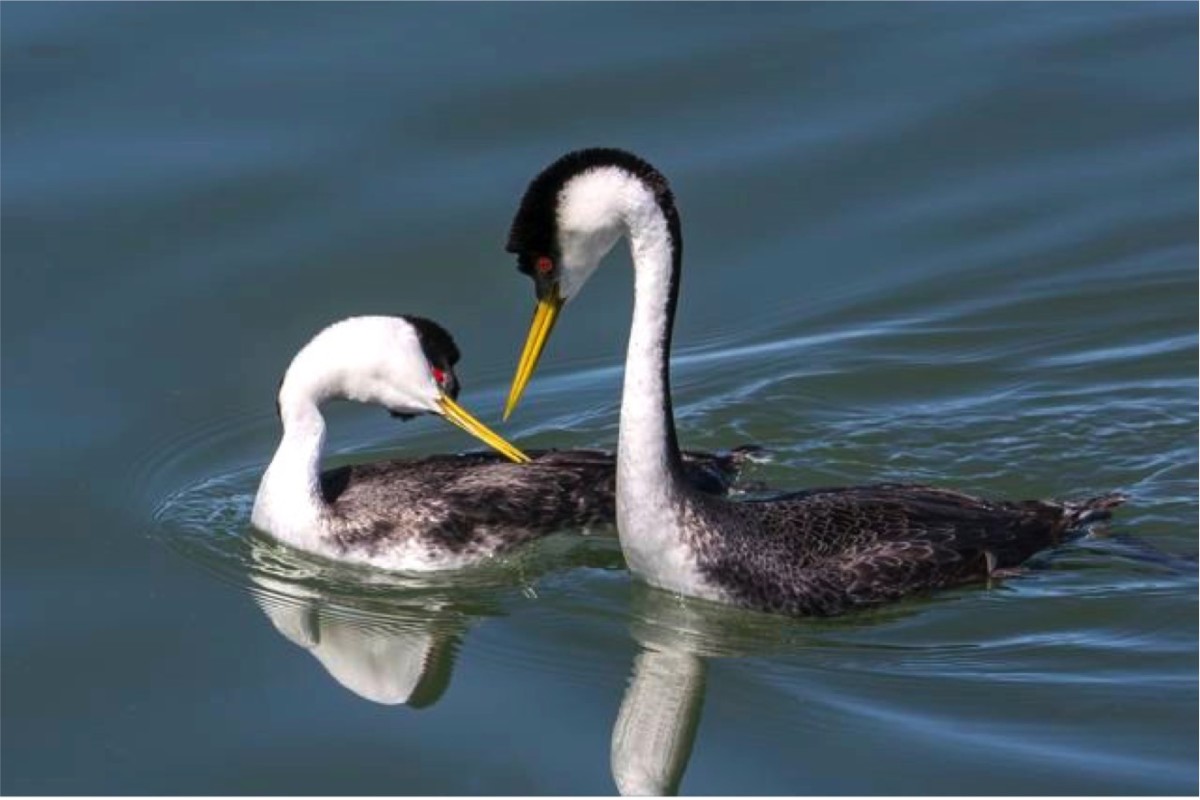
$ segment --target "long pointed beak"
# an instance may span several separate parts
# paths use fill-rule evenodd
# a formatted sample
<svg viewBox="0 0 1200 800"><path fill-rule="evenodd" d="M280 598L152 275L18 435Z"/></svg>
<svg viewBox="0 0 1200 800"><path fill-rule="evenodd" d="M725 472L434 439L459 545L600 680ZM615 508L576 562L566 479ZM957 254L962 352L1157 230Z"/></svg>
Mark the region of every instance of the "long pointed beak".
<svg viewBox="0 0 1200 800"><path fill-rule="evenodd" d="M482 441L516 463L529 463L532 459L484 425L447 395L443 394L438 398L438 403L442 411L444 418Z"/></svg>
<svg viewBox="0 0 1200 800"><path fill-rule="evenodd" d="M552 285L538 300L524 347L510 389L502 419L507 420L519 401L535 369L564 302L556 285Z"/></svg>

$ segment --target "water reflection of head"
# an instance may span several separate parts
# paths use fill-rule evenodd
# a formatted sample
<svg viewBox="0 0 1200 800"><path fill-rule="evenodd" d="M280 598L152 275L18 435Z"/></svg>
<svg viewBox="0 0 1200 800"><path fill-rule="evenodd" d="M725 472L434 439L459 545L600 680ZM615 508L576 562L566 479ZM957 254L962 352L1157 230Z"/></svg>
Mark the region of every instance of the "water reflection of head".
<svg viewBox="0 0 1200 800"><path fill-rule="evenodd" d="M357 695L374 702L418 708L435 703L448 687L459 643L474 621L502 613L504 596L531 586L543 574L572 568L617 569L623 564L618 546L610 540L590 540L572 536L551 536L519 554L465 570L414 575L369 569L316 558L252 530L238 540L248 546L244 557L256 602L283 636L312 653L336 681Z"/></svg>
<svg viewBox="0 0 1200 800"><path fill-rule="evenodd" d="M457 644L469 622L455 613L443 614L436 607L426 607L424 617L420 609L397 607L389 615L377 610L367 614L330 604L319 596L306 599L279 595L278 586L263 586L271 580L256 577L255 582L268 591L255 592L255 600L279 632L292 642L309 651L338 683L364 699L387 705L405 704L416 709L431 705L439 699L449 685Z"/></svg>
<svg viewBox="0 0 1200 800"><path fill-rule="evenodd" d="M421 708L437 702L449 685L458 643L474 619L495 613L487 599L471 589L428 577L407 579L399 575L318 562L275 542L251 536L253 568L249 576L255 601L283 637L309 651L337 682L355 694L376 703Z"/></svg>

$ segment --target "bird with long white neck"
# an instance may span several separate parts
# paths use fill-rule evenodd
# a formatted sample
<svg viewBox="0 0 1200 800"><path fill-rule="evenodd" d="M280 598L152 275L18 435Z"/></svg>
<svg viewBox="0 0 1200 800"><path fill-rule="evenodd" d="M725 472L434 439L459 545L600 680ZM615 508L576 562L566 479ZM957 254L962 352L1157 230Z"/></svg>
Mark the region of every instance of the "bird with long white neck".
<svg viewBox="0 0 1200 800"><path fill-rule="evenodd" d="M768 500L736 501L699 495L683 479L670 393L670 346L682 265L682 229L672 190L660 172L641 158L624 150L596 148L568 153L543 170L527 188L513 222L507 248L534 283L537 305L504 411L511 414L528 383L563 307L571 302L618 241L629 241L634 271L634 306L627 349L620 413L617 474L617 525L621 546L631 571L652 585L680 593L767 611L801 615L829 615L895 600L909 594L986 579L1007 572L1091 522L1106 518L1123 497L1113 493L1081 501L993 501L930 486L890 484L804 490Z"/></svg>

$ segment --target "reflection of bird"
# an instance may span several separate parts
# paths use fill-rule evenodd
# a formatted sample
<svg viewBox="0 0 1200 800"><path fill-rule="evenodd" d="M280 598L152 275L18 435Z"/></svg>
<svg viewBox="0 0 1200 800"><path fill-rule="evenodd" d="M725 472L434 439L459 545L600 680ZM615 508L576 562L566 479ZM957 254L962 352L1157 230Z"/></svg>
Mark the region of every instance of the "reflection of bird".
<svg viewBox="0 0 1200 800"><path fill-rule="evenodd" d="M632 676L625 692L612 735L610 761L614 780L621 795L675 795L690 758L704 700L706 666L702 658L688 651L662 650L647 647L635 657Z"/></svg>
<svg viewBox="0 0 1200 800"><path fill-rule="evenodd" d="M642 649L635 657L632 670L612 732L610 762L614 782L622 795L675 795L690 760L704 702L707 670L706 656L726 653L722 614L746 612L715 606L679 603L674 596L643 586L634 586L631 598L631 632Z"/></svg>
<svg viewBox="0 0 1200 800"><path fill-rule="evenodd" d="M453 369L460 355L450 335L434 322L416 317L356 317L325 328L295 356L281 384L277 403L284 435L258 489L252 523L286 543L326 557L404 571L461 567L558 530L614 521L615 461L611 455L590 451L543 452L530 458L481 424L454 401L460 385ZM376 403L398 416L438 413L519 463L511 463L493 454L438 455L419 459L347 466L320 473L320 458L326 427L318 405L334 397ZM721 456L697 454L689 458L691 477L707 491L725 491L743 458L743 451Z"/></svg>
<svg viewBox="0 0 1200 800"><path fill-rule="evenodd" d="M332 607L323 595L279 580L253 576L261 591L254 592L255 601L283 636L311 653L339 684L365 699L385 705L406 704L413 707L429 706L439 699L449 684L456 644L469 623L469 617L435 602L409 607L390 608L388 617L364 613L361 618L344 606Z"/></svg>
<svg viewBox="0 0 1200 800"><path fill-rule="evenodd" d="M669 349L681 269L682 227L666 178L639 157L616 149L593 149L569 153L545 169L528 187L512 225L508 248L535 283L538 303L505 410L509 414L525 388L562 306L572 299L622 235L630 240L635 277L635 300L626 361L618 449L617 511L620 542L630 568L649 583L680 592L760 609L797 614L830 614L897 599L907 593L973 581L1020 564L1038 551L1058 542L1070 530L1105 517L1124 498L1111 494L1081 502L991 502L952 491L923 486L887 485L809 490L766 501L732 502L696 494L682 479L669 387Z"/></svg>

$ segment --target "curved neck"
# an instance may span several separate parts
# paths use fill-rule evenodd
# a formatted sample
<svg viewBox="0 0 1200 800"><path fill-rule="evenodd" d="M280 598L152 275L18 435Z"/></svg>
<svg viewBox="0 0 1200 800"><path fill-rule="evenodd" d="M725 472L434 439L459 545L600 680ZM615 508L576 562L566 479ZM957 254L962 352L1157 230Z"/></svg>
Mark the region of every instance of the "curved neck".
<svg viewBox="0 0 1200 800"><path fill-rule="evenodd" d="M252 521L257 527L297 545L316 536L318 524L325 507L320 485L320 466L325 434L325 422L313 397L288 393L285 388L280 397L280 414L283 425L283 434L274 456L263 477L255 503Z"/></svg>
<svg viewBox="0 0 1200 800"><path fill-rule="evenodd" d="M628 470L652 469L655 474L643 476L661 483L673 482L683 473L674 423L670 385L670 348L680 274L680 256L678 250L677 223L673 226L656 203L653 209L634 216L629 222L629 236L635 275L635 301L627 351L620 420L619 452L625 454Z"/></svg>
<svg viewBox="0 0 1200 800"><path fill-rule="evenodd" d="M693 585L699 580L693 553L686 540L682 517L689 503L690 493L682 471L670 398L669 365L671 334L680 275L679 224L672 206L653 203L653 209L629 219L628 226L635 272L635 301L626 362L619 430L616 503L618 532L623 552L631 571L652 584L673 590L694 593Z"/></svg>

